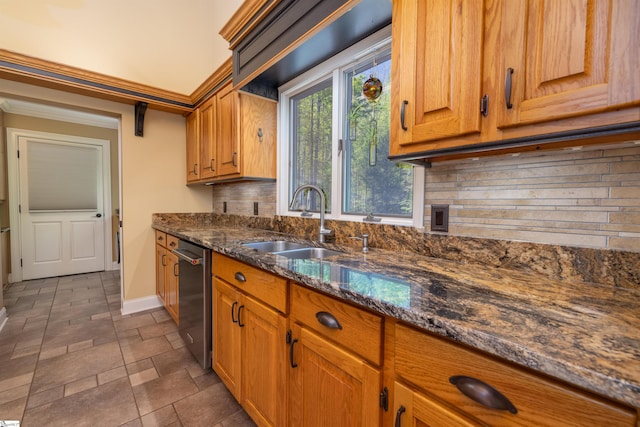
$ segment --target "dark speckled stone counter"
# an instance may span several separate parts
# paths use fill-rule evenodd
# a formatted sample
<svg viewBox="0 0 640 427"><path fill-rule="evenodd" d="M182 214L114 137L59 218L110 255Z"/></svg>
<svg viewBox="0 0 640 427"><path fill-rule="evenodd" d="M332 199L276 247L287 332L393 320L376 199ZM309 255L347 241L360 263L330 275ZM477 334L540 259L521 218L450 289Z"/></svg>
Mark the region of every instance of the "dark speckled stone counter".
<svg viewBox="0 0 640 427"><path fill-rule="evenodd" d="M158 222L153 227L235 258L239 260L431 332L441 335L596 393L640 408L640 291L590 284L563 282L530 273L465 264L417 255L373 249L367 254L354 250L354 246L327 245L332 249L345 251L345 255L319 260L295 260L244 247L242 243L281 239L308 242L289 235L252 228Z"/></svg>

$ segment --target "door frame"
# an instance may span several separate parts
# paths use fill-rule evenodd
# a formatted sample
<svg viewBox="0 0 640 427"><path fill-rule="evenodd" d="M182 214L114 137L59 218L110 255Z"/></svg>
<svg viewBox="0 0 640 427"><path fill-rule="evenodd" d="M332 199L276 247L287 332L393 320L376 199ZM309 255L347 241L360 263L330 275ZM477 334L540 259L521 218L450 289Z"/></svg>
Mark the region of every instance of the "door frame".
<svg viewBox="0 0 640 427"><path fill-rule="evenodd" d="M23 276L21 263L22 249L22 239L20 227L19 196L19 189L20 181L17 152L18 148L18 141L20 137L30 137L84 143L100 144L104 146L103 153L103 196L104 224L104 263L105 271L111 270L112 264L112 222L110 152L109 147L110 141L102 139L93 138L14 128L7 128L7 161L9 201L9 210L11 229L11 277L10 282L21 282Z"/></svg>

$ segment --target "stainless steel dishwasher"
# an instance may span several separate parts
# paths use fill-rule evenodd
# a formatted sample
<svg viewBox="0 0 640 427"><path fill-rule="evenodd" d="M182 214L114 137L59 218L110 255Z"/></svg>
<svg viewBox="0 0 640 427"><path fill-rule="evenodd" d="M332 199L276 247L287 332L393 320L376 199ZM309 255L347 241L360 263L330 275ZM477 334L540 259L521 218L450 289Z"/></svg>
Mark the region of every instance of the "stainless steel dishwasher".
<svg viewBox="0 0 640 427"><path fill-rule="evenodd" d="M212 346L211 341L212 304L211 295L211 251L207 249L180 239L178 248L171 251L179 257L179 293L178 297L179 313L179 332L186 343L188 348L198 361L202 367L206 369L211 367Z"/></svg>

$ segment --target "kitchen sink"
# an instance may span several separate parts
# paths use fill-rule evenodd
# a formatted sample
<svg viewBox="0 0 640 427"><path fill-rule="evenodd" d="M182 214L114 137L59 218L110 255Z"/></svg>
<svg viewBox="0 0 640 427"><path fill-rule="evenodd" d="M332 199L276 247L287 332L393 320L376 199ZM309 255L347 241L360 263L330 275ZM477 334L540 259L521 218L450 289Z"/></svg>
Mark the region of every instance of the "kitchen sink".
<svg viewBox="0 0 640 427"><path fill-rule="evenodd" d="M319 248L310 246L303 244L287 241L264 241L266 242L245 243L243 246L255 249L261 251L296 259L320 259L340 255L343 253L341 252L323 248Z"/></svg>
<svg viewBox="0 0 640 427"><path fill-rule="evenodd" d="M292 250L285 251L274 253L277 255L279 255L294 259L320 259L339 255L343 254L340 252L324 248L308 247L307 248Z"/></svg>
<svg viewBox="0 0 640 427"><path fill-rule="evenodd" d="M242 245L248 247L261 251L268 252L272 253L284 251L302 249L306 249L310 247L307 245L297 243L288 241L264 241L266 242L246 243Z"/></svg>

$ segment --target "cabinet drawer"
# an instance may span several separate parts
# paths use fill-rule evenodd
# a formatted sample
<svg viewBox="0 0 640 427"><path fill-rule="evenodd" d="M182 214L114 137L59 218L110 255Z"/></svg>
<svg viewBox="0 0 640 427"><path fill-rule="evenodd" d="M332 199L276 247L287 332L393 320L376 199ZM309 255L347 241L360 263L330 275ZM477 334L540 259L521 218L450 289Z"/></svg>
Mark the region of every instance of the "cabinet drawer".
<svg viewBox="0 0 640 427"><path fill-rule="evenodd" d="M294 320L317 332L356 353L376 365L381 365L382 359L382 336L383 318L330 297L306 288L300 285L292 285L291 290L291 310ZM332 325L334 321L338 323Z"/></svg>
<svg viewBox="0 0 640 427"><path fill-rule="evenodd" d="M287 313L287 280L283 278L264 271L218 253L213 253L212 258L212 264L213 274L247 293L248 294L255 297L283 313Z"/></svg>
<svg viewBox="0 0 640 427"><path fill-rule="evenodd" d="M162 245L160 246L166 247L167 243L167 234L164 232L157 230L155 230L155 237L156 243Z"/></svg>
<svg viewBox="0 0 640 427"><path fill-rule="evenodd" d="M179 238L169 234L168 233L166 237L167 239L167 248L170 250L177 249L178 247L179 241L180 239Z"/></svg>
<svg viewBox="0 0 640 427"><path fill-rule="evenodd" d="M621 407L554 382L472 350L402 325L397 325L395 333L395 368L398 375L420 387L427 392L452 404L466 413L490 425L581 426L590 425L635 426L635 413ZM450 381L451 376L466 376L482 381L500 392L515 406L517 413L513 414L506 410L490 409L465 396Z"/></svg>

